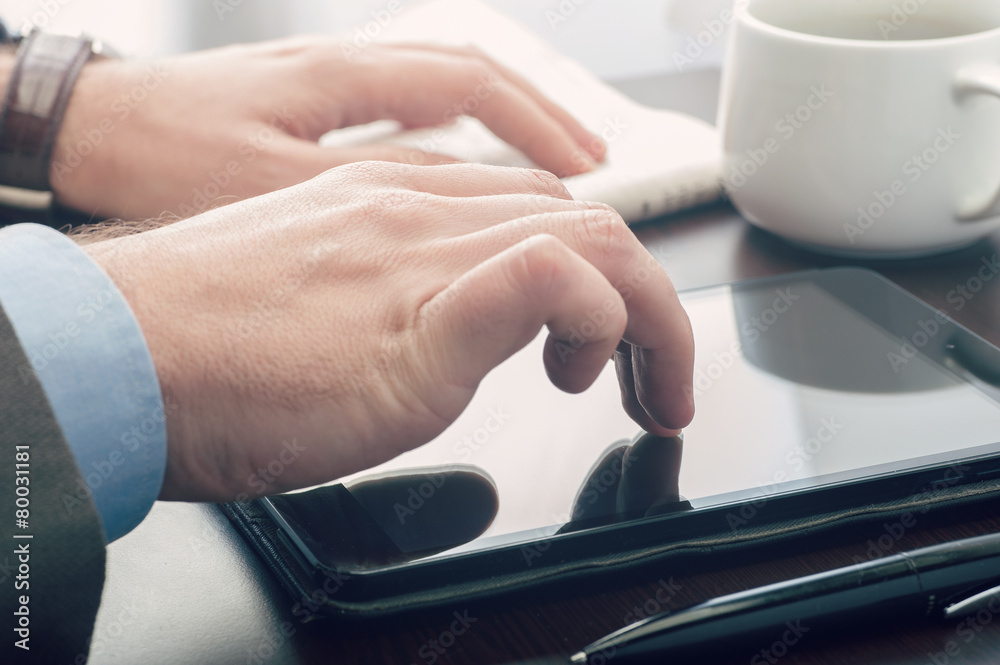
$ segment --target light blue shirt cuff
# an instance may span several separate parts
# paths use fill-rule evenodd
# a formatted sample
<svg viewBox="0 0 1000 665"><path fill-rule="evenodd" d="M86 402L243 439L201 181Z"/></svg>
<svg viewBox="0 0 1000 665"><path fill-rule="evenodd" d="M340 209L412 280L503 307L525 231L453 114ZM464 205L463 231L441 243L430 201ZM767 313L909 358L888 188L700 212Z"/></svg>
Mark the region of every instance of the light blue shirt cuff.
<svg viewBox="0 0 1000 665"><path fill-rule="evenodd" d="M152 358L136 319L120 291L95 262L71 240L55 230L35 224L22 224L0 229L0 301L30 362L16 371L27 381L33 372L38 377L65 438L76 459L81 476L73 494L61 497L68 513L79 508L89 492L101 517L107 543L125 535L145 517L161 490L166 462L166 415Z"/></svg>

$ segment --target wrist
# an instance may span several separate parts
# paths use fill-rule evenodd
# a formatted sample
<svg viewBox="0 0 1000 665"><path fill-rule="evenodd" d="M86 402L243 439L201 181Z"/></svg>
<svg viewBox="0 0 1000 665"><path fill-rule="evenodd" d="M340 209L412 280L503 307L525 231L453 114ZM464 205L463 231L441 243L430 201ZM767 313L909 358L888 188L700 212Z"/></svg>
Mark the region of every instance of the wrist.
<svg viewBox="0 0 1000 665"><path fill-rule="evenodd" d="M181 348L180 339L164 343L163 337L171 328L159 318L162 290L158 292L150 287L160 281L158 277L164 263L169 263L169 254L149 247L145 233L136 236L113 238L80 247L111 281L122 295L144 339L151 358L164 404L164 424L168 449L177 446L177 442L183 438L187 412L191 410L190 406L180 398L172 388L177 371L177 360L169 350ZM178 498L184 494L170 494L174 486L169 467L161 487L162 498Z"/></svg>
<svg viewBox="0 0 1000 665"><path fill-rule="evenodd" d="M114 90L119 87L115 80L116 61L92 61L85 66L80 73L55 140L49 166L49 182L56 199L62 205L104 217L98 203L116 179L115 164L104 163L105 142L110 142L118 119L114 114Z"/></svg>

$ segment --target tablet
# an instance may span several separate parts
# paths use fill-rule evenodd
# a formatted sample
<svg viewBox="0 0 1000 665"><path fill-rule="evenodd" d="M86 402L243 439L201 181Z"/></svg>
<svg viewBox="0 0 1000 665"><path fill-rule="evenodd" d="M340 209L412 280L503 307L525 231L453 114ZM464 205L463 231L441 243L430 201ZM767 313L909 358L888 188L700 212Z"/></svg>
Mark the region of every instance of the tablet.
<svg viewBox="0 0 1000 665"><path fill-rule="evenodd" d="M477 569L457 562L490 561L490 576L556 562L542 553L564 540L574 542L557 557L613 555L616 549L686 537L706 527L738 531L764 519L803 517L818 511L954 486L997 475L1000 462L1000 350L871 271L838 267L681 293L696 339L694 386L697 413L681 440L643 436L623 411L612 365L584 394L568 395L550 385L541 362L544 333L488 376L461 417L437 439L374 469L262 503L286 541L309 566L416 585L455 581L456 571ZM372 549L386 548L392 556L371 556Z"/></svg>

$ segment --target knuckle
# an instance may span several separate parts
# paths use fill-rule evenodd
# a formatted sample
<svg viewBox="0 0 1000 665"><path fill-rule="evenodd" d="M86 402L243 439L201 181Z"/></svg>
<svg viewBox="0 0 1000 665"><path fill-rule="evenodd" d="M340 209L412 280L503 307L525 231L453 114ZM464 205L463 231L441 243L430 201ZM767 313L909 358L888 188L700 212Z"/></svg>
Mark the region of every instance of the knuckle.
<svg viewBox="0 0 1000 665"><path fill-rule="evenodd" d="M412 220L424 220L428 221L440 219L444 219L449 208L448 201L446 197L421 191L401 190L395 190L396 197L392 205L398 209L398 214Z"/></svg>
<svg viewBox="0 0 1000 665"><path fill-rule="evenodd" d="M631 254L635 238L631 231L620 216L613 209L601 207L594 213L586 214L583 221L574 225L574 230L581 244L599 257L613 265L623 260Z"/></svg>
<svg viewBox="0 0 1000 665"><path fill-rule="evenodd" d="M591 210L597 212L604 212L611 216L620 218L619 214L611 205L601 202L589 200L579 201L581 206L588 210Z"/></svg>
<svg viewBox="0 0 1000 665"><path fill-rule="evenodd" d="M355 210L358 219L364 219L370 222L386 222L402 217L411 219L413 210L419 210L426 207L426 203L421 201L418 194L408 190L385 187L368 188L360 195L356 197L351 207Z"/></svg>
<svg viewBox="0 0 1000 665"><path fill-rule="evenodd" d="M328 172L337 174L344 177L350 181L370 186L397 187L405 187L409 165L386 161L361 161L342 165Z"/></svg>
<svg viewBox="0 0 1000 665"><path fill-rule="evenodd" d="M564 283L568 267L569 250L565 244L555 236L548 234L538 234L520 243L516 256L516 260L512 262L513 280L516 284L547 292Z"/></svg>
<svg viewBox="0 0 1000 665"><path fill-rule="evenodd" d="M335 174L343 176L347 178L360 180L365 179L370 179L378 174L381 169L381 164L377 162L360 161L358 162L353 162L339 166L332 170L327 172L329 174Z"/></svg>
<svg viewBox="0 0 1000 665"><path fill-rule="evenodd" d="M470 54L461 58L464 75L464 86L467 91L473 91L481 84L488 84L491 90L504 86L506 82L492 62L483 54Z"/></svg>
<svg viewBox="0 0 1000 665"><path fill-rule="evenodd" d="M486 52L475 44L467 43L458 47L459 51L467 56L477 58L486 61L491 61Z"/></svg>
<svg viewBox="0 0 1000 665"><path fill-rule="evenodd" d="M556 198L568 199L572 198L562 181L554 174L547 171L536 169L519 169L518 174L524 182L528 191L544 194Z"/></svg>
<svg viewBox="0 0 1000 665"><path fill-rule="evenodd" d="M462 58L469 74L477 78L484 76L495 75L495 69L485 56L481 53L469 52Z"/></svg>
<svg viewBox="0 0 1000 665"><path fill-rule="evenodd" d="M295 35L261 43L253 47L266 55L280 57L313 57L314 53L322 49L327 41L316 35ZM249 48L243 45L236 45L236 48Z"/></svg>

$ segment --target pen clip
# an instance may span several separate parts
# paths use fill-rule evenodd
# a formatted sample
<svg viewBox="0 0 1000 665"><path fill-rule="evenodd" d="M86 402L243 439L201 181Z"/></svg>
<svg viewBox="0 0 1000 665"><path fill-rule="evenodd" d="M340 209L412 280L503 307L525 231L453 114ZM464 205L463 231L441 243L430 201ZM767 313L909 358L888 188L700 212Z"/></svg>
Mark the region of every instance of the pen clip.
<svg viewBox="0 0 1000 665"><path fill-rule="evenodd" d="M1000 605L1000 586L994 586L994 587L981 591L956 602L950 604L945 607L943 611L943 617L947 619L952 619L971 614L987 607L995 600Z"/></svg>

